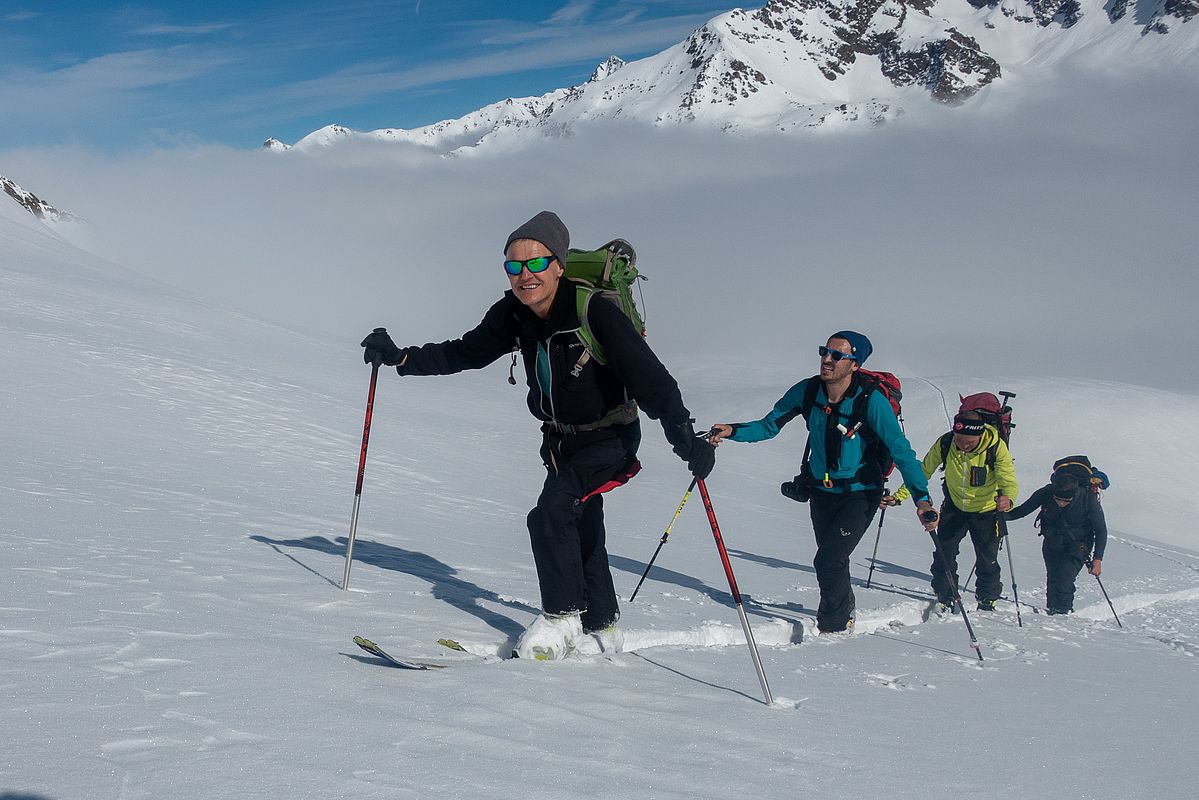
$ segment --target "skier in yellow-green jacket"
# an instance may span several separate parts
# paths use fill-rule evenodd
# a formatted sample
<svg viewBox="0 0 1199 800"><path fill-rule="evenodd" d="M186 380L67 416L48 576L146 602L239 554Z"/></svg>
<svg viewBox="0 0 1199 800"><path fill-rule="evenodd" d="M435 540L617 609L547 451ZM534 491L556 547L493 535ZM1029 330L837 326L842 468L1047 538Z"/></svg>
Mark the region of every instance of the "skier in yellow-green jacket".
<svg viewBox="0 0 1199 800"><path fill-rule="evenodd" d="M975 549L977 578L976 595L979 610L993 611L1002 591L1001 572L998 560L1000 538L997 512L1005 513L1012 508L1018 489L1012 458L1007 446L995 427L984 423L976 412L963 412L954 417L953 430L937 439L922 460L923 473L929 478L939 468L944 467L944 496L939 527L936 534L953 574L953 585L958 585L957 558L962 539L969 532ZM953 592L942 563L935 553L931 567L932 586L940 603L947 608L952 606ZM905 485L896 494L882 497L880 506L898 505L911 495Z"/></svg>

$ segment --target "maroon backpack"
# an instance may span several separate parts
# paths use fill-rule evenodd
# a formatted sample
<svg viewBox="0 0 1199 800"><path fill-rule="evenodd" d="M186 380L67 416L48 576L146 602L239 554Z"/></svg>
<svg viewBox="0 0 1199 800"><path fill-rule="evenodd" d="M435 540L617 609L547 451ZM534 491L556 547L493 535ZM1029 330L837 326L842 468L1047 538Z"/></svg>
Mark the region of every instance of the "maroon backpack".
<svg viewBox="0 0 1199 800"><path fill-rule="evenodd" d="M959 413L973 412L979 414L984 423L994 426L1005 443L1009 441L1011 428L1015 426L1011 423L1012 408L1001 401L996 395L988 392L982 392L963 397L959 394L960 402Z"/></svg>

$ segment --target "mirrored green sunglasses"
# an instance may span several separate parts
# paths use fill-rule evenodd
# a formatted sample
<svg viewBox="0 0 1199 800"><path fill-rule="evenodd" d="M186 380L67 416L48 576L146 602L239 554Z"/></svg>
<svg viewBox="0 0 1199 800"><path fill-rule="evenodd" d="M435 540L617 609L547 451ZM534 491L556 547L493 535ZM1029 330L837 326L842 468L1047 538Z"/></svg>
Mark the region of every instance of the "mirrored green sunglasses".
<svg viewBox="0 0 1199 800"><path fill-rule="evenodd" d="M545 271L551 262L557 259L555 255L540 256L524 260L506 260L503 262L505 270L509 275L516 276L520 275L526 267L530 273L536 274Z"/></svg>

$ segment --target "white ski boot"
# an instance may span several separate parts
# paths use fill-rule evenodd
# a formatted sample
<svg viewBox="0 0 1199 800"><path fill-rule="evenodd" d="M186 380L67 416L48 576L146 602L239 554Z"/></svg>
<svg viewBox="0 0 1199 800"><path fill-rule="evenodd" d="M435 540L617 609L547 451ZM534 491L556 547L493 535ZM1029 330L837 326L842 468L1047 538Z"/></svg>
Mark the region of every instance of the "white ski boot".
<svg viewBox="0 0 1199 800"><path fill-rule="evenodd" d="M520 636L514 649L514 654L517 658L543 660L558 660L569 656L575 649L577 643L583 636L580 614L576 612L562 615L540 615Z"/></svg>

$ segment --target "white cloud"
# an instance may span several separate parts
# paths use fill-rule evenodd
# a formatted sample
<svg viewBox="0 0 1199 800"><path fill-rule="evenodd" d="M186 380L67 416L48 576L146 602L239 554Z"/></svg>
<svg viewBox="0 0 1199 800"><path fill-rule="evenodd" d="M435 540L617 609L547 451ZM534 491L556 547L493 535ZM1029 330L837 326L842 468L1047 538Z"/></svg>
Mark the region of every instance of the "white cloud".
<svg viewBox="0 0 1199 800"><path fill-rule="evenodd" d="M349 341L382 323L411 343L452 337L471 327L506 285L497 262L508 231L543 207L559 210L579 245L597 245L616 235L635 242L650 281L644 285L650 336L663 354L687 363L725 357L762 364L808 363L809 349L833 329L856 326L876 341L875 366L911 374L1077 375L1199 390L1199 377L1184 367L1199 358L1199 318L1190 307L1199 290L1194 255L1199 249L1194 179L1199 163L1189 132L1196 128L1199 86L1156 78L1122 84L1073 75L1068 91L1029 99L1021 110L935 109L879 131L823 137L739 139L687 130L600 129L501 158L436 159L417 149L364 145L314 157L210 150L169 151L111 161L66 152L2 154L0 162L27 187L67 210L84 215L123 262L219 302Z"/></svg>
<svg viewBox="0 0 1199 800"><path fill-rule="evenodd" d="M572 0L553 13L547 21L551 25L569 25L581 22L586 18L595 4L592 0Z"/></svg>
<svg viewBox="0 0 1199 800"><path fill-rule="evenodd" d="M136 34L149 36L166 35L205 35L230 29L235 26L231 23L213 23L189 25L176 25L160 23L142 26L132 32Z"/></svg>

